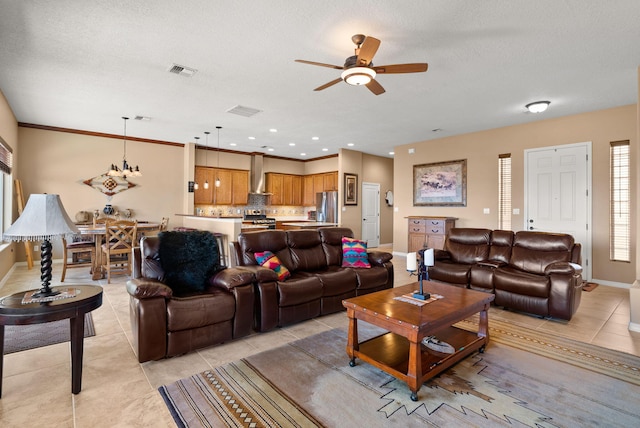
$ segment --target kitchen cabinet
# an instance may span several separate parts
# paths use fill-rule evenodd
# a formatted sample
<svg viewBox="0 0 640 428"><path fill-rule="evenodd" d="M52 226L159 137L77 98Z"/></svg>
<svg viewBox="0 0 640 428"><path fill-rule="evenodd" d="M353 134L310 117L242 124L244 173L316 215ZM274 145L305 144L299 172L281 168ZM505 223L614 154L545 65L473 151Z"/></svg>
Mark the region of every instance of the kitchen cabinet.
<svg viewBox="0 0 640 428"><path fill-rule="evenodd" d="M277 173L265 173L265 185L267 193L271 193L270 200L270 205L283 205L283 181L284 179L283 174Z"/></svg>
<svg viewBox="0 0 640 428"><path fill-rule="evenodd" d="M270 203L272 205L299 206L315 206L316 202L316 193L326 191L337 190L337 172L325 173L305 175L304 176L291 174L273 173L265 173L267 193L272 193Z"/></svg>
<svg viewBox="0 0 640 428"><path fill-rule="evenodd" d="M214 196L213 200L215 205L232 205L232 175L230 170L216 168L214 171L214 183L210 182L214 189ZM216 187L215 184L216 179L220 179L220 187Z"/></svg>
<svg viewBox="0 0 640 428"><path fill-rule="evenodd" d="M312 174L303 176L303 181L302 185L303 189L302 206L316 206L316 193L326 191L338 191L338 172L330 172L328 173Z"/></svg>
<svg viewBox="0 0 640 428"><path fill-rule="evenodd" d="M213 204L213 195L214 179L213 168L196 166L194 175L195 181L198 185L198 189L194 189L194 204L199 205L209 205ZM210 185L208 189L204 189L204 184L207 180Z"/></svg>
<svg viewBox="0 0 640 428"><path fill-rule="evenodd" d="M303 177L298 175L292 175L292 189L291 204L289 205L296 206L302 206L302 187Z"/></svg>
<svg viewBox="0 0 640 428"><path fill-rule="evenodd" d="M338 189L338 181L337 172L331 172L323 174L323 183L324 191L337 191Z"/></svg>
<svg viewBox="0 0 640 428"><path fill-rule="evenodd" d="M408 252L416 252L423 248L443 249L446 236L451 228L455 227L455 222L458 218L448 217L420 216L410 216L408 219Z"/></svg>
<svg viewBox="0 0 640 428"><path fill-rule="evenodd" d="M314 189L314 179L313 175L304 175L303 178L303 198L302 205L307 207L316 205L316 193Z"/></svg>
<svg viewBox="0 0 640 428"><path fill-rule="evenodd" d="M198 182L198 189L194 190L194 205L246 205L248 201L249 184L249 171L243 170L235 170L200 166L196 166L194 175L196 184ZM221 183L220 187L215 187L215 181L218 177ZM209 188L205 190L204 185L205 181L209 183Z"/></svg>
<svg viewBox="0 0 640 428"><path fill-rule="evenodd" d="M232 170L232 205L248 205L249 183L249 171L245 170Z"/></svg>

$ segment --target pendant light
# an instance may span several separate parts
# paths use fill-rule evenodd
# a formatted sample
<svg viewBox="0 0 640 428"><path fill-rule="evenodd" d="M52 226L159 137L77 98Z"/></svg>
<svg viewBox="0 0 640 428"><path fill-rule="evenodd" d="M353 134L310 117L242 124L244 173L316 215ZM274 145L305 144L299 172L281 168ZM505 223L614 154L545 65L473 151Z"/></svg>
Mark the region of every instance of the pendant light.
<svg viewBox="0 0 640 428"><path fill-rule="evenodd" d="M219 176L219 171L220 143L220 132L221 126L216 126L218 136L217 139L217 165L216 176L215 185L216 187L220 187L221 183Z"/></svg>
<svg viewBox="0 0 640 428"><path fill-rule="evenodd" d="M126 158L126 147L127 143L126 132L126 121L130 118L126 117L121 117L124 121L124 126L123 141L124 149L122 165L122 169L118 168L117 164L112 164L107 174L107 175L111 176L122 177L126 179L128 177L138 177L142 175L140 171L138 166L136 165L135 169L128 165Z"/></svg>
<svg viewBox="0 0 640 428"><path fill-rule="evenodd" d="M199 185L197 181L194 181L194 190L198 190L199 189ZM201 138L196 136L196 137L193 138L196 140L195 144L197 149L198 141Z"/></svg>
<svg viewBox="0 0 640 428"><path fill-rule="evenodd" d="M208 137L210 133L209 131L205 131L204 134L206 135L205 154L205 165L208 166L208 150L209 152L208 145ZM204 189L208 189L209 188L209 184L208 179L206 179L204 185Z"/></svg>

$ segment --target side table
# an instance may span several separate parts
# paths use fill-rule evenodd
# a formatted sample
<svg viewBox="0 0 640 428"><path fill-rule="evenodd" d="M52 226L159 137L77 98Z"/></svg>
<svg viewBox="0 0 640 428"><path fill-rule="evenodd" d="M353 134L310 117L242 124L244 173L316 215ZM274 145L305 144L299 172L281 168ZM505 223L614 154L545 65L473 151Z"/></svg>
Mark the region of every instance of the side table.
<svg viewBox="0 0 640 428"><path fill-rule="evenodd" d="M103 289L99 286L87 285L71 285L60 287L51 287L55 289L64 289L75 288L76 296L49 302L21 304L26 291L21 292L0 298L0 398L2 393L3 353L4 349L4 325L26 325L43 323L66 319L70 319L70 336L72 375L71 388L73 394L79 394L81 387L84 329L85 314L101 306Z"/></svg>

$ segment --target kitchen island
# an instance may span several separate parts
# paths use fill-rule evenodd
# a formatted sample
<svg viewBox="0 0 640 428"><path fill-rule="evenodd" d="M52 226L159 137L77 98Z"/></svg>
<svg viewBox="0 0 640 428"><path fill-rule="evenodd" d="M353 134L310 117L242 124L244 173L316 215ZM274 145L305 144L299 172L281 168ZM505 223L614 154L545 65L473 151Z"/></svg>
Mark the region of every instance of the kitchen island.
<svg viewBox="0 0 640 428"><path fill-rule="evenodd" d="M214 233L223 235L224 246L223 250L226 258L227 258L227 266L229 266L228 253L228 246L229 242L236 239L241 232L243 224L243 216L230 216L226 217L222 216L202 216L182 214L176 214L176 216L183 217L183 227L201 230L205 230Z"/></svg>
<svg viewBox="0 0 640 428"><path fill-rule="evenodd" d="M282 225L286 230L303 229L316 229L322 227L335 227L340 225L337 223L319 222L309 221L304 221L300 222L283 222Z"/></svg>

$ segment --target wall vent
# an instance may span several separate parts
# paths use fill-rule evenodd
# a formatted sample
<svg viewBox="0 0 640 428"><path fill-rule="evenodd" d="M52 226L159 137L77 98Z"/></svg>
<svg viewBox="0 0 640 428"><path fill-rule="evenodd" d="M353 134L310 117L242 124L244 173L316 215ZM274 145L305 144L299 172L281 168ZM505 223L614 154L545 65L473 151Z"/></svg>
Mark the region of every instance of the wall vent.
<svg viewBox="0 0 640 428"><path fill-rule="evenodd" d="M249 107L238 105L237 105L226 111L229 113L234 114L235 114L246 117L251 117L256 114L261 112L261 110Z"/></svg>
<svg viewBox="0 0 640 428"><path fill-rule="evenodd" d="M190 77L194 75L197 71L196 69L190 68L185 66L177 65L179 64L174 64L170 67L168 71L171 73L176 74L183 76Z"/></svg>

